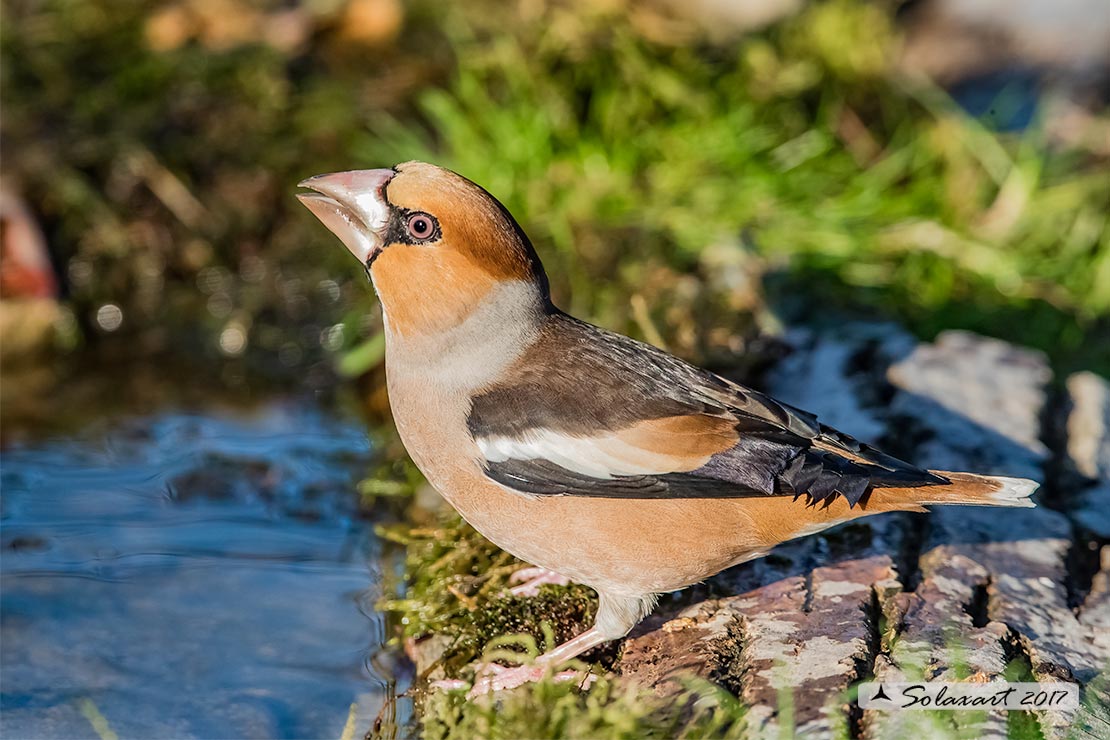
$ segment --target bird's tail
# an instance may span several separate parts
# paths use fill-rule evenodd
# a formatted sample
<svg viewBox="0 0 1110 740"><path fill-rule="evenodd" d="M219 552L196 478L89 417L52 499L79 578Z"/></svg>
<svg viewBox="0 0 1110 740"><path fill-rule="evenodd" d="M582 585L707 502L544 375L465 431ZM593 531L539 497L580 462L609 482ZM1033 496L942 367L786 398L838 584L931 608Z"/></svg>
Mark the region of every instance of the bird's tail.
<svg viewBox="0 0 1110 740"><path fill-rule="evenodd" d="M926 512L928 506L943 505L965 505L1031 508L1035 506L1030 497L1040 485L1034 481L1018 478L979 475L959 472L929 471L946 479L948 483L914 486L875 487L854 507L844 497L838 496L826 504L820 505L811 504L793 511L791 517L783 518L774 498L745 498L745 506L751 515L760 521L776 523L776 528L766 535L767 545L771 546L785 540L812 534L841 523L870 515L893 511Z"/></svg>
<svg viewBox="0 0 1110 740"><path fill-rule="evenodd" d="M904 496L913 504L924 505L964 505L997 506L1030 508L1036 505L1029 497L1039 488L1039 483L1029 479L940 471L930 471L948 479L950 484L898 489L887 489L882 493Z"/></svg>

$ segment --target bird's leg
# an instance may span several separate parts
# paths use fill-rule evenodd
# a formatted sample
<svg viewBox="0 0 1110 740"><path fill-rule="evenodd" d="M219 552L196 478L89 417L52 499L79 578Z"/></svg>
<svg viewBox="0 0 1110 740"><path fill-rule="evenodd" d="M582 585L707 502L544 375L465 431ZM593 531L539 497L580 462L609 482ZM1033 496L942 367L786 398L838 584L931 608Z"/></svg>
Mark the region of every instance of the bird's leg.
<svg viewBox="0 0 1110 740"><path fill-rule="evenodd" d="M510 595L532 597L538 595L540 585L550 584L563 586L568 585L570 581L566 577L547 569L536 567L528 567L515 571L510 577L510 583L520 584L510 588Z"/></svg>
<svg viewBox="0 0 1110 740"><path fill-rule="evenodd" d="M623 637L655 607L656 595L634 596L618 596L599 591L599 606L594 626L570 640L537 657L532 663L510 668L491 663L484 665L478 670L475 683L467 697L472 698L491 692L514 688L523 684L540 680L551 668L575 658L593 648L606 642ZM554 674L555 681L572 680L578 676L572 671Z"/></svg>

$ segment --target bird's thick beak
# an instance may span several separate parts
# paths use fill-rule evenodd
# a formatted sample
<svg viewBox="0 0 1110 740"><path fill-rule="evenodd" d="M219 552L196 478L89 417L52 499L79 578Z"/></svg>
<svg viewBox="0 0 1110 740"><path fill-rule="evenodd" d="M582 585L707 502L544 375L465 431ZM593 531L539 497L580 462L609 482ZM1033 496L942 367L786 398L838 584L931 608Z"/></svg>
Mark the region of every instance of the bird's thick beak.
<svg viewBox="0 0 1110 740"><path fill-rule="evenodd" d="M319 175L302 181L297 185L316 192L297 194L298 199L330 230L337 236L362 264L369 266L382 249L389 220L389 210L384 191L386 185L396 172L390 169L374 169L343 172Z"/></svg>

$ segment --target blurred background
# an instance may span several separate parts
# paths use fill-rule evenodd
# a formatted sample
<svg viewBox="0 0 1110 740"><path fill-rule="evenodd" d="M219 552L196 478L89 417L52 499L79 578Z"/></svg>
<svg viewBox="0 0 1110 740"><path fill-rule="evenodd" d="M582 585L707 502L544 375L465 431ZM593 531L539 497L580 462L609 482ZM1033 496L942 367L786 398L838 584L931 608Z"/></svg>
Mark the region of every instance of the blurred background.
<svg viewBox="0 0 1110 740"><path fill-rule="evenodd" d="M521 221L549 265L557 301L568 310L698 359L736 363L753 339L788 323L850 311L899 320L926 338L945 327L969 328L1043 350L1067 367L1105 364L1110 285L1107 75L1110 64L1110 14L1099 2L895 2L760 0L445 3L393 0L182 0L178 2L3 0L3 355L5 368L33 364L46 352L54 378L4 383L7 416L69 369L84 375L90 363L169 362L238 393L263 380L324 388L332 368L352 377L374 368L381 357L378 310L361 273L291 195L307 174L425 159L456 169L493 191Z"/></svg>
<svg viewBox="0 0 1110 740"><path fill-rule="evenodd" d="M191 557L206 566L268 557L300 585L298 563L344 563L334 610L348 616L355 668L344 668L325 720L297 707L263 708L253 673L212 728L254 727L247 704L280 729L341 731L350 698L376 669L358 666L378 638L357 637L376 616L342 602L379 546L357 521L375 517L373 500L417 481L386 423L380 313L361 269L292 195L306 175L423 159L451 168L485 186L517 216L547 264L557 305L575 314L741 377L754 377L778 352L776 339L787 326L834 324L853 317L896 321L926 339L947 328L965 328L1045 351L1058 371L1110 369L1110 12L1101 0L821 0L530 0L439 3L428 0L3 0L0 219L0 417L4 450L4 530L6 575L34 588L5 602L5 663L8 729L27 730L49 716L60 734L111 721L112 699L91 700L108 669L98 663L68 691L46 700L38 689L71 670L59 656L9 651L11 641L48 646L81 630L57 616L79 598L52 576L94 573L106 583L165 577ZM223 536L182 534L180 513L161 523L182 536L124 547L118 524L121 501L72 510L73 492L123 491L125 501L182 503L194 493L220 509L187 522L336 523L362 545L320 559L314 547L271 550L234 526ZM165 700L180 688L152 665L123 665L130 644L112 644L101 657L119 676L115 702L134 707L136 684L163 686ZM58 532L78 520L91 528L86 549L60 556ZM169 713L135 725L205 734ZM174 556L118 573L120 553L149 555ZM189 580L163 603L193 603L199 584ZM108 588L79 597L92 606L120 593ZM170 623L149 644L162 645L184 626ZM303 437L333 441L307 455ZM158 621L139 609L117 620ZM240 665L272 656L263 645ZM226 599L241 597L242 583L226 585ZM360 479L363 501L347 500Z"/></svg>

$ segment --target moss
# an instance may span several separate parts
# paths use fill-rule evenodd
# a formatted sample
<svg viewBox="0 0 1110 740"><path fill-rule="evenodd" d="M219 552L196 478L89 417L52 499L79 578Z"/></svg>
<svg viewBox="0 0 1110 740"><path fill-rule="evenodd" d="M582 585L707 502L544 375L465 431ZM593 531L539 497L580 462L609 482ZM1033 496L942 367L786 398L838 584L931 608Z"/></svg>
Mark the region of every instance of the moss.
<svg viewBox="0 0 1110 740"><path fill-rule="evenodd" d="M454 515L444 515L441 520L431 526L412 528L401 526L378 529L379 535L405 547L404 571L404 599L385 600L378 605L382 609L400 614L403 637L415 637L437 633L453 634L469 623L478 598L488 593L496 593L508 584L508 577L518 566L517 561L483 538Z"/></svg>
<svg viewBox="0 0 1110 740"><path fill-rule="evenodd" d="M432 526L379 528L379 533L405 547L403 598L382 600L378 607L394 614L402 639L437 635L446 638L447 649L439 662L448 677L459 677L491 641L507 635L528 636L536 645L567 640L590 626L596 609L596 594L580 584L566 587L547 585L533 598L513 597L508 594L510 574L524 565L485 539L453 513L444 515ZM595 656L613 656L613 649L595 651Z"/></svg>
<svg viewBox="0 0 1110 740"><path fill-rule="evenodd" d="M383 601L378 606L393 613L401 639L438 635L446 651L424 673L472 681L474 662L480 657L515 663L578 634L592 623L597 604L595 592L582 586L543 586L535 598L516 598L506 595L510 574L522 564L496 548L453 514L444 514L430 527L380 529L381 534L405 547L403 598ZM707 682L690 679L678 693L665 699L607 673L613 666L620 644L612 643L582 657L594 663L575 662L579 670L593 674L595 683L585 692L575 684L548 679L476 701L467 701L462 691L425 691L417 678L418 724L424 738L602 737L606 738L677 737L737 737L742 725L743 707L730 693ZM393 727L377 728L383 738L398 730Z"/></svg>
<svg viewBox="0 0 1110 740"><path fill-rule="evenodd" d="M431 696L423 705L423 737L429 740L446 740L450 738L609 738L740 738L743 728L744 707L726 692L704 681L690 681L682 694L665 700L647 690L600 676L588 691L582 692L572 683L541 682L498 695L497 699L466 700L461 692L442 693Z"/></svg>
<svg viewBox="0 0 1110 740"><path fill-rule="evenodd" d="M596 596L592 590L580 585L563 586L545 585L535 597L514 597L502 598L475 612L474 625L478 644L486 644L501 635L529 635L540 644L550 641L559 644L579 634L592 625L597 606Z"/></svg>

